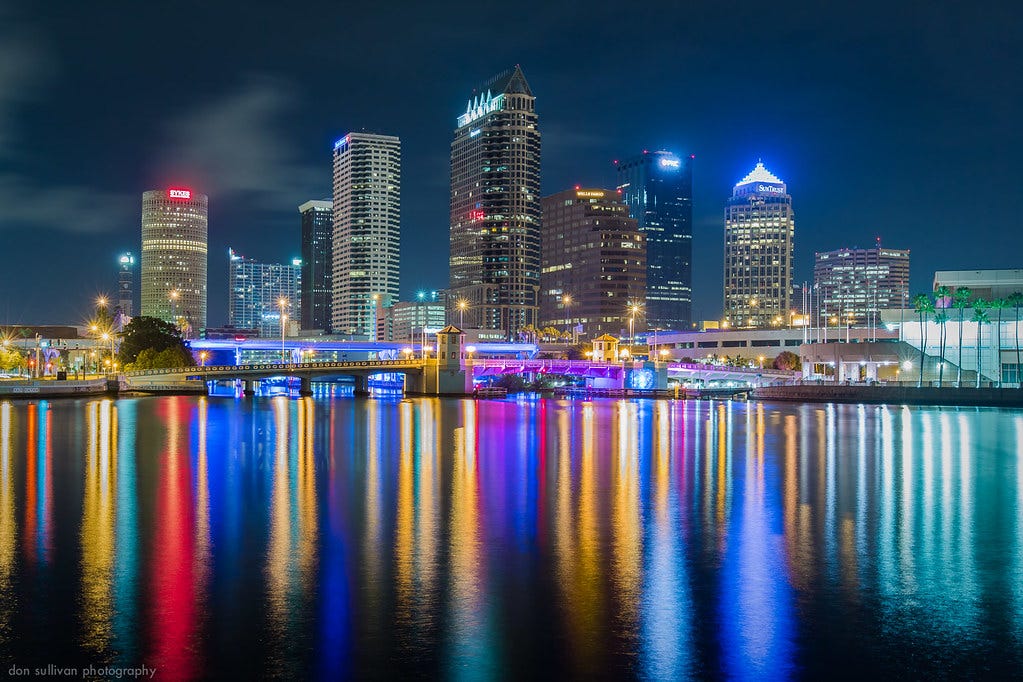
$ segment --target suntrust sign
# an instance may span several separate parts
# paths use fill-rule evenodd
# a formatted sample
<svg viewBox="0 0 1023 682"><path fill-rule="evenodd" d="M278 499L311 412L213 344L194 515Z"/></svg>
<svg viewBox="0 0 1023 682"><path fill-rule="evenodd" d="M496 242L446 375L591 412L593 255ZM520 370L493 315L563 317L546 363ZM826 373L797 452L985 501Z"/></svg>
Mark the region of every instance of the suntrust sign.
<svg viewBox="0 0 1023 682"><path fill-rule="evenodd" d="M759 184L756 191L761 192L770 193L774 193L783 194L785 190L783 187L779 187L770 185Z"/></svg>
<svg viewBox="0 0 1023 682"><path fill-rule="evenodd" d="M191 198L191 191L186 189L168 189L168 197L172 199L186 199L186 200Z"/></svg>

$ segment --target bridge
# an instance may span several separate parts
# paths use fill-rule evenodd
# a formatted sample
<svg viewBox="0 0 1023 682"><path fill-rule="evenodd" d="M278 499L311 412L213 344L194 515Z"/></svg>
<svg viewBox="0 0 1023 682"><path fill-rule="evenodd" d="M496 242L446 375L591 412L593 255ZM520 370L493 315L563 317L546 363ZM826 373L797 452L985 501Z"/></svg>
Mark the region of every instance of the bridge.
<svg viewBox="0 0 1023 682"><path fill-rule="evenodd" d="M746 385L768 385L793 382L799 373L782 370L763 370L692 363L610 362L546 359L460 359L450 368L437 359L407 358L399 360L374 360L330 362L264 363L240 365L219 365L124 372L122 376L129 386L143 390L147 385L166 385L195 378L204 381L225 380L244 380L246 394L254 394L256 382L273 377L292 377L300 380L300 394L311 395L311 381L336 377L354 378L356 394L369 394L369 376L387 373L406 375L406 392L429 394L447 393L468 394L480 380L508 374L550 374L585 378L589 386L602 389L666 389L668 375L691 380L735 382ZM445 371L462 374L446 391L440 390L438 375Z"/></svg>
<svg viewBox="0 0 1023 682"><path fill-rule="evenodd" d="M350 377L355 378L355 390L357 394L369 394L368 379L371 375L385 373L400 373L421 379L428 361L420 358L398 360L378 360L331 362L269 363L238 365L221 365L130 371L125 372L121 375L131 387L143 388L148 384L166 384L168 380L200 379L204 381L227 380L241 380L245 382L245 394L253 394L256 382L273 377L294 377L300 380L300 395L312 395L311 385L313 378Z"/></svg>
<svg viewBox="0 0 1023 682"><path fill-rule="evenodd" d="M542 359L485 359L472 361L473 374L476 378L504 374L542 373L590 378L620 380L627 377L629 373L644 370L656 371L665 370L668 375L683 380L690 380L732 382L751 385L789 383L797 380L802 376L798 371L737 367L697 363L631 361L627 362L601 362L577 360Z"/></svg>

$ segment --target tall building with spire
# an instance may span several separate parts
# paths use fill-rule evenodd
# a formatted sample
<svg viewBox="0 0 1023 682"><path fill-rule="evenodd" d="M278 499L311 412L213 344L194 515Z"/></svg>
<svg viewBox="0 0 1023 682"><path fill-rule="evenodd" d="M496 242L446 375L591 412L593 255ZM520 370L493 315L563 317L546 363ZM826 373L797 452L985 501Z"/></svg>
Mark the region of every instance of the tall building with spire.
<svg viewBox="0 0 1023 682"><path fill-rule="evenodd" d="M645 315L647 325L650 329L685 330L690 328L692 317L692 156L683 157L667 151L645 151L635 157L615 162L623 201L629 206L630 213L646 236L647 261Z"/></svg>
<svg viewBox="0 0 1023 682"><path fill-rule="evenodd" d="M335 142L333 157L333 209L331 331L349 338L372 339L376 332L376 307L378 303L387 306L398 299L399 280L401 147L399 137L377 134L352 132Z"/></svg>
<svg viewBox="0 0 1023 682"><path fill-rule="evenodd" d="M449 321L462 316L466 327L504 331L511 336L528 325L537 325L540 270L540 136L534 97L519 65L473 90L464 113L458 116L451 149Z"/></svg>
<svg viewBox="0 0 1023 682"><path fill-rule="evenodd" d="M735 185L725 208L724 301L725 319L732 327L763 327L778 326L788 323L793 291L792 284L792 268L794 248L794 216L791 197L784 182L765 168L759 160L754 169Z"/></svg>

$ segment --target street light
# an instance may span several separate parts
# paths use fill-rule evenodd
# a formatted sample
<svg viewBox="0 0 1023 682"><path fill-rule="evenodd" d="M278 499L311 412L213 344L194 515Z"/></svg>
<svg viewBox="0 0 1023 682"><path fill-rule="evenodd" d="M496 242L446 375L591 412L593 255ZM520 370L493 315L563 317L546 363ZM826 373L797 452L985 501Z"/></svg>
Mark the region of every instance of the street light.
<svg viewBox="0 0 1023 682"><path fill-rule="evenodd" d="M460 320L459 327L464 329L464 312L468 306L468 301L464 299L460 299L457 304L457 306L460 315L459 320Z"/></svg>
<svg viewBox="0 0 1023 682"><path fill-rule="evenodd" d="M172 323L178 328L178 322L176 312L176 305L180 294L178 290L174 289L169 292L168 296L171 303L172 313Z"/></svg>
<svg viewBox="0 0 1023 682"><path fill-rule="evenodd" d="M577 343L575 326L573 323L570 312L570 306L572 302L572 296L569 294L562 294L562 302L565 310L566 320L572 332L572 342L574 346Z"/></svg>
<svg viewBox="0 0 1023 682"><path fill-rule="evenodd" d="M101 334L101 339L105 342L110 341L110 354L111 362L113 362L114 352L113 336L109 332L105 331Z"/></svg>
<svg viewBox="0 0 1023 682"><path fill-rule="evenodd" d="M468 355L468 358L471 362L473 353L475 353L477 349L475 345L470 345L466 347L466 351Z"/></svg>
<svg viewBox="0 0 1023 682"><path fill-rule="evenodd" d="M629 307L630 313L630 347L635 345L634 329L635 315L639 312L640 308L638 304L633 303Z"/></svg>
<svg viewBox="0 0 1023 682"><path fill-rule="evenodd" d="M377 334L378 322L378 308L379 294L372 294L373 310L373 328L372 339L374 342L378 340Z"/></svg>
<svg viewBox="0 0 1023 682"><path fill-rule="evenodd" d="M199 353L200 362L200 366L204 368L205 364L205 362L208 356L208 352L204 350Z"/></svg>
<svg viewBox="0 0 1023 682"><path fill-rule="evenodd" d="M287 320L287 316L285 312L285 309L288 304L288 299L284 297L280 297L277 302L280 309L281 341L282 359L282 363L287 363L287 360L285 344L285 325Z"/></svg>

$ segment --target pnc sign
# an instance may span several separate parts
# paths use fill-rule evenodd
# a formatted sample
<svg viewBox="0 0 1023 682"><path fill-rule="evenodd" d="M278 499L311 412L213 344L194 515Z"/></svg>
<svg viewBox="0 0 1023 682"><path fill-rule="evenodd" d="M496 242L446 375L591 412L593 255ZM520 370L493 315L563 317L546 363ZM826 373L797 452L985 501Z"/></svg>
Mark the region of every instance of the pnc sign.
<svg viewBox="0 0 1023 682"><path fill-rule="evenodd" d="M186 200L191 198L191 191L186 189L168 189L168 197L172 199L186 199Z"/></svg>

